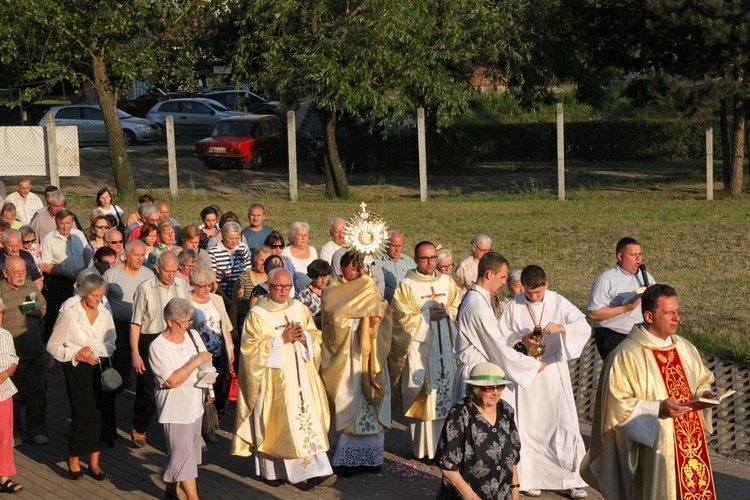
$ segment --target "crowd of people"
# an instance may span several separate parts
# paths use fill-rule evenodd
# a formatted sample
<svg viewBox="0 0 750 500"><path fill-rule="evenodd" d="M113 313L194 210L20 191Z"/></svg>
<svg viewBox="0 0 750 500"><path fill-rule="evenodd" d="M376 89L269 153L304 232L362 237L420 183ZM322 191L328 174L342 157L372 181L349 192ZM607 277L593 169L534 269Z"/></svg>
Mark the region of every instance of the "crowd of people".
<svg viewBox="0 0 750 500"><path fill-rule="evenodd" d="M704 432L712 420L682 404L696 397L714 397L713 378L690 343L676 335L679 317L676 292L644 271L641 245L633 238L622 238L615 248L617 263L594 281L586 314L552 289L543 268L534 264L511 271L509 261L492 249L492 238L480 233L471 240L471 253L455 267L452 252L431 241L414 242L411 257L402 231L390 231L384 253L371 259L345 243L347 220L333 216L329 229L331 239L318 251L309 244L310 225L296 220L285 236L265 224L264 206L250 205L245 228L237 215L212 204L200 212L201 225L181 224L172 217L167 203L142 195L137 211L127 217L105 187L98 192L86 235L63 194L52 185L45 190L45 205L31 190L31 179L21 178L2 204L0 312L0 492L13 493L23 488L14 481L13 446L46 444L46 372L57 361L64 372L71 412L67 463L71 480L82 478L85 460L89 477L106 481L99 457L116 439L115 397L124 388L135 387L131 441L137 449L147 446L149 425L156 416L167 440L168 459L163 476L167 498L198 498L197 477L205 442L217 442L207 407L222 415L235 414L231 454L254 458L256 474L271 487L291 483L304 490L333 484L339 478L379 471L384 461L384 436L399 415L408 421L406 436L415 459L438 466L444 475L438 498L514 498L541 495L542 490L564 491L570 498L584 498L589 484L609 498L715 498ZM599 386L591 448L585 452L567 362L580 356L593 333L587 317L594 321L593 335L604 365ZM226 412L232 390L228 382L236 372L239 381L234 412ZM104 380L110 366L122 382L119 389ZM677 445L689 438L690 457Z"/></svg>

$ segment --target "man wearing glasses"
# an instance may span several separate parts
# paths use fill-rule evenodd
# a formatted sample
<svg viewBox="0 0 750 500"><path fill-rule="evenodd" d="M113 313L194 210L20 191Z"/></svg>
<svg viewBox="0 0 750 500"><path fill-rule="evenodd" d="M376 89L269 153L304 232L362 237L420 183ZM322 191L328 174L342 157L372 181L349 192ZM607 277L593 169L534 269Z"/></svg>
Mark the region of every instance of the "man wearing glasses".
<svg viewBox="0 0 750 500"><path fill-rule="evenodd" d="M504 393L503 398L515 408L517 425L524 451L518 466L521 490L528 496L541 496L541 490L565 490L571 498L586 498L585 484L580 475L580 464L586 452L580 432L577 413L567 361L579 357L591 335L591 328L582 312L558 293L549 290L545 272L540 266L530 265L523 269L521 276L523 291L508 303L499 321L499 329L509 347L521 341L528 347L536 341L528 333L541 329L545 350L538 358L547 365L526 387L518 385L513 392Z"/></svg>
<svg viewBox="0 0 750 500"><path fill-rule="evenodd" d="M392 373L396 395L401 396L405 415L412 419L409 425L413 452L416 458L432 463L445 418L451 406L451 391L455 370L453 347L457 331L455 320L460 302L459 289L451 277L436 271L437 253L435 245L424 240L415 246L416 269L408 272L394 294L391 304L393 309L394 339L408 334L408 348L393 352Z"/></svg>
<svg viewBox="0 0 750 500"><path fill-rule="evenodd" d="M289 297L292 286L292 275L287 271L278 267L268 273L269 294L260 298L246 320L241 341L241 358L239 372L240 387L236 410L235 431L231 451L233 455L249 457L253 447L255 456L255 470L268 485L277 486L287 482L305 490L321 485L328 486L336 480L327 456L330 415L324 387L318 372L321 352L321 333L316 327L308 308L301 303Z"/></svg>
<svg viewBox="0 0 750 500"><path fill-rule="evenodd" d="M41 292L43 285L43 278L36 264L32 255L27 251L22 248L23 240L19 231L15 229L7 229L2 234L3 247L0 251L0 268L9 256L20 256L26 264L27 275L37 286Z"/></svg>
<svg viewBox="0 0 750 500"><path fill-rule="evenodd" d="M190 294L186 281L175 279L179 266L178 257L172 252L165 252L159 256L156 267L156 275L139 284L134 296L130 328L130 345L132 356L132 365L138 375L134 408L134 418L131 439L135 447L142 448L146 445L146 430L156 411L156 405L154 397L155 381L148 359L149 346L167 327L163 312L164 308L171 299L178 298L190 300Z"/></svg>
<svg viewBox="0 0 750 500"><path fill-rule="evenodd" d="M478 264L481 258L488 252L492 250L492 241L490 237L485 234L479 233L471 241L472 253L461 262L456 272L456 276L462 279L464 284L464 288L468 290L477 279L478 273Z"/></svg>
<svg viewBox="0 0 750 500"><path fill-rule="evenodd" d="M117 252L118 256L117 264L113 265L119 265L119 262L125 261L124 238L122 234L119 230L113 228L106 232L103 237L104 241L104 246L111 248Z"/></svg>

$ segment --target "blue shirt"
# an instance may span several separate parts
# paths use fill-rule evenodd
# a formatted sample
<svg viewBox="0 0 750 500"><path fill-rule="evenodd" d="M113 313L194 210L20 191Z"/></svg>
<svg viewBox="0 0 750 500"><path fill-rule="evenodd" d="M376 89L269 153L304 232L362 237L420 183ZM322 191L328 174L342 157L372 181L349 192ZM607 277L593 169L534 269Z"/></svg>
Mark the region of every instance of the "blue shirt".
<svg viewBox="0 0 750 500"><path fill-rule="evenodd" d="M407 256L402 253L396 261L392 261L386 253L379 258L379 263L384 275L385 285L385 290L384 297L389 303L393 297L395 290L406 275L408 271L416 268L416 264L412 258Z"/></svg>
<svg viewBox="0 0 750 500"><path fill-rule="evenodd" d="M249 227L242 230L241 233L245 240L248 247L251 252L255 249L260 247L264 245L265 240L268 236L273 230L272 228L267 226L263 225L260 231L252 231Z"/></svg>

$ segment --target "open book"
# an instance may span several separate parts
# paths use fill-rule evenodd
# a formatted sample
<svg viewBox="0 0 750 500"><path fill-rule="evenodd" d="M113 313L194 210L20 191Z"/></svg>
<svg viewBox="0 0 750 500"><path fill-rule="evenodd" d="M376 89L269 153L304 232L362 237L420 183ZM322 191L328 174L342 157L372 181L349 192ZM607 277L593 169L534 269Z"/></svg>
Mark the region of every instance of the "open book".
<svg viewBox="0 0 750 500"><path fill-rule="evenodd" d="M688 402L682 403L681 402L680 406L686 406L690 407L693 411L702 410L706 408L714 407L719 405L724 399L732 395L737 391L733 390L729 390L715 399L702 398L698 397Z"/></svg>
<svg viewBox="0 0 750 500"><path fill-rule="evenodd" d="M622 305L626 305L642 297L643 293L646 291L647 287L640 287L635 289L622 301Z"/></svg>

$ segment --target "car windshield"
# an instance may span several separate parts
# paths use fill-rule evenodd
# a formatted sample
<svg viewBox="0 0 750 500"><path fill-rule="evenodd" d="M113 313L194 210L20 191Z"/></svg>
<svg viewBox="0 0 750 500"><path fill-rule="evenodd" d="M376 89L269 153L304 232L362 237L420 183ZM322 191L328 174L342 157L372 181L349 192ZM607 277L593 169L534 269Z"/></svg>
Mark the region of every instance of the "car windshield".
<svg viewBox="0 0 750 500"><path fill-rule="evenodd" d="M204 103L216 111L224 112L229 111L231 110L220 103L216 101L210 100L206 100L208 101L203 101Z"/></svg>
<svg viewBox="0 0 750 500"><path fill-rule="evenodd" d="M229 121L223 122L219 121L216 125L212 136L219 136L244 137L251 137L253 127L253 123L237 121Z"/></svg>
<svg viewBox="0 0 750 500"><path fill-rule="evenodd" d="M118 109L118 117L121 119L132 118L132 115Z"/></svg>

